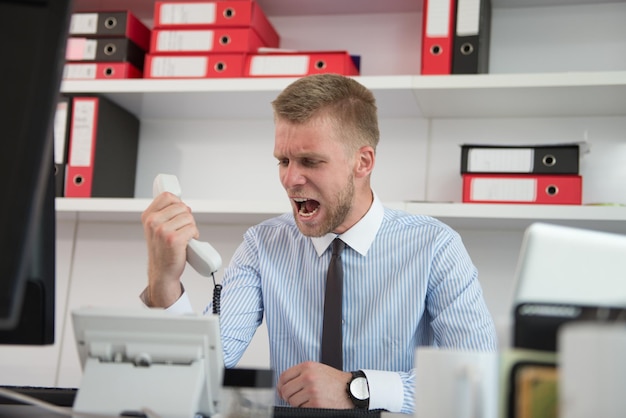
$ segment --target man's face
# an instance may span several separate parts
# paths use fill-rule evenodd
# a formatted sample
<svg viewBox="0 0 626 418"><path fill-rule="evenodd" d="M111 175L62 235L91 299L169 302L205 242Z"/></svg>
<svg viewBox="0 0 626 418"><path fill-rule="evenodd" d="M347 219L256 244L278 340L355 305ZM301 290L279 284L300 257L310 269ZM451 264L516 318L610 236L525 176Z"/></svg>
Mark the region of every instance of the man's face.
<svg viewBox="0 0 626 418"><path fill-rule="evenodd" d="M297 226L305 236L322 236L330 232L342 233L351 226L348 221L354 200L355 188L353 171L355 163L354 155L349 155L344 145L334 137L335 131L332 124L327 118L317 117L303 125L297 125L278 120L276 124L274 156L278 159L280 180L290 199Z"/></svg>

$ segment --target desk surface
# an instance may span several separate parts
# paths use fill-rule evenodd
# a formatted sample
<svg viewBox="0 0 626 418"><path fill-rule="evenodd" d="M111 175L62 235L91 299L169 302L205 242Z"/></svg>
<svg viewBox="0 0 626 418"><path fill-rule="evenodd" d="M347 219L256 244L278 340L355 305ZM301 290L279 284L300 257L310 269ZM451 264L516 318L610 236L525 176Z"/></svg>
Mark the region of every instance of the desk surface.
<svg viewBox="0 0 626 418"><path fill-rule="evenodd" d="M48 411L43 410L38 407L27 405L19 405L15 404L11 405L5 404L0 406L0 418L20 418L24 417L35 418L67 418L67 415L63 415Z"/></svg>
<svg viewBox="0 0 626 418"><path fill-rule="evenodd" d="M383 412L379 410L365 411L353 409L348 410L315 409L305 408L275 407L273 417L276 418L406 418L408 415ZM5 388L57 405L69 408L72 406L77 389L29 387L5 387ZM18 418L25 417L48 418L55 418L64 417L64 415L45 410L35 406L19 404L10 400L6 400L0 397L0 418L7 418L11 417Z"/></svg>
<svg viewBox="0 0 626 418"><path fill-rule="evenodd" d="M14 405L5 404L0 406L0 418L53 418L59 418L63 417L67 418L66 416L52 412L43 410L37 407L28 405ZM393 413L384 412L379 415L383 418L406 418L410 415ZM332 417L337 415L329 414L328 416Z"/></svg>
<svg viewBox="0 0 626 418"><path fill-rule="evenodd" d="M48 411L43 410L37 407L28 405L10 405L6 404L4 405L0 405L0 418L43 418L59 418L63 417L67 418L67 416ZM393 413L383 412L381 414L381 418L406 418L410 415ZM330 414L329 417L333 417L337 415Z"/></svg>

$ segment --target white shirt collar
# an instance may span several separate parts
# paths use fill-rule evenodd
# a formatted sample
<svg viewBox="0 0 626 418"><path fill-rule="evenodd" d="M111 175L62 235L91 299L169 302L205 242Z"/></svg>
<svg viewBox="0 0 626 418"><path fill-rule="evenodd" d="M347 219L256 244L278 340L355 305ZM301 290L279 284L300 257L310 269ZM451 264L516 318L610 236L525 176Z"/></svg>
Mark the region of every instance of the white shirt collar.
<svg viewBox="0 0 626 418"><path fill-rule="evenodd" d="M353 226L348 230L339 236L345 243L360 254L364 256L366 255L379 229L383 219L384 213L384 208L381 202L375 193L373 193L373 201L367 213ZM312 237L311 240L319 256L321 256L332 242L338 235L333 233L329 233L321 237Z"/></svg>

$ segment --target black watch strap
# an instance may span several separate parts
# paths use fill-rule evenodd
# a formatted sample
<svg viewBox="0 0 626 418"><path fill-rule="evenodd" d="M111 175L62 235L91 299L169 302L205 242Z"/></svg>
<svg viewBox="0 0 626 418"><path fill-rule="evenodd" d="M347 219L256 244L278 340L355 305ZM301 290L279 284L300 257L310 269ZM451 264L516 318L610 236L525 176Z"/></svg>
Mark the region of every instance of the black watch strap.
<svg viewBox="0 0 626 418"><path fill-rule="evenodd" d="M364 372L360 370L351 372L352 378L347 385L347 392L349 397L357 409L369 409L369 399L370 401L369 389L366 376Z"/></svg>

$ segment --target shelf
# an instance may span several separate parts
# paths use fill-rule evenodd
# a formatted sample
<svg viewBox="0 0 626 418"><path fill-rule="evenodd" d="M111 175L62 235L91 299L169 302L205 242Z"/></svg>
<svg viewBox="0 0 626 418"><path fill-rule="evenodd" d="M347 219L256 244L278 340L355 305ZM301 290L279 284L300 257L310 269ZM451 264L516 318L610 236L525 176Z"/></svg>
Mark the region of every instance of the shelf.
<svg viewBox="0 0 626 418"><path fill-rule="evenodd" d="M296 78L239 78L237 79L204 79L164 80L146 79L79 81L63 81L61 88L62 93L99 93L119 104L141 119L197 119L208 118L229 119L272 118L271 101ZM396 116L409 117L421 114L411 92L412 76L380 76L378 77L360 77L361 81L374 90L379 102L382 116Z"/></svg>
<svg viewBox="0 0 626 418"><path fill-rule="evenodd" d="M422 12L423 0L396 0L392 1L368 0L363 0L356 2L348 0L319 0L307 2L299 2L291 0L257 0L268 16L282 16L303 15L348 14ZM548 7L603 3L619 3L625 0L491 0L492 8Z"/></svg>
<svg viewBox="0 0 626 418"><path fill-rule="evenodd" d="M589 72L501 73L470 75L422 76L417 74L397 75L378 75L354 77L375 93L381 118L434 119L459 118L546 118L598 116L603 117L626 116L626 70ZM272 120L271 101L296 78L239 78L225 79L157 80L153 79L66 81L61 86L62 92L70 94L101 94L120 104L143 120L223 120L236 123L254 119ZM542 207L494 205L424 204L400 203L414 213L426 212L464 228L488 227L523 228L533 221L553 221L624 230L623 208L563 207L550 208ZM377 0L350 1L322 0L312 2L295 2L291 0L257 0L268 16L306 16L310 15L421 12L423 1L407 0L384 2ZM288 206L255 202L216 202L196 201L191 205L201 222L249 222L289 210ZM113 218L134 221L149 202L134 199L99 203L72 201L61 199L58 212L64 216L97 219ZM151 18L155 0L76 0L76 8L93 9L128 7L145 20ZM493 8L552 7L583 4L624 3L624 0L492 0Z"/></svg>
<svg viewBox="0 0 626 418"><path fill-rule="evenodd" d="M607 72L463 75L445 76L364 76L355 78L372 90L376 96L381 118L419 117L423 118L540 117L600 116L626 116L626 71ZM78 81L64 81L61 87L62 93L99 93L120 104L143 120L160 118L175 119L223 118L230 119L272 118L270 102L295 78L243 78L239 79L161 80L149 79Z"/></svg>
<svg viewBox="0 0 626 418"><path fill-rule="evenodd" d="M492 8L512 8L535 7L552 7L576 5L586 5L604 3L621 3L625 0L492 0Z"/></svg>
<svg viewBox="0 0 626 418"><path fill-rule="evenodd" d="M152 199L98 198L56 198L57 220L66 220L77 216L81 221L104 222L140 222L142 213L151 203ZM291 211L288 201L275 202L251 201L195 200L191 199L184 201L191 209L198 223L241 224L255 224L261 221L280 214Z"/></svg>
<svg viewBox="0 0 626 418"><path fill-rule="evenodd" d="M412 88L423 116L435 118L517 117L564 117L587 116L626 116L626 71L614 71L612 72L580 72L558 73L463 75L445 76L414 76Z"/></svg>
<svg viewBox="0 0 626 418"><path fill-rule="evenodd" d="M352 1L348 0L325 0L305 1L283 0L257 0L260 6L269 17L276 16L319 15L387 13L422 12L423 0L395 0L391 1L369 0ZM74 0L74 10L87 11L110 10L118 9L122 10L130 7L140 19L151 22L153 18L155 0L95 0ZM557 6L602 3L614 3L621 2L625 0L492 0L492 8L516 8L520 7Z"/></svg>
<svg viewBox="0 0 626 418"><path fill-rule="evenodd" d="M267 16L320 15L334 14L397 13L421 11L423 2L414 0L395 0L391 2L382 2L378 0L361 0L357 2L346 0L340 1L332 0L299 1L287 0L256 0ZM129 3L132 4L131 8L138 17L145 21L151 21L153 17L155 0L109 0L74 0L74 10L89 11L123 9L129 8Z"/></svg>
<svg viewBox="0 0 626 418"><path fill-rule="evenodd" d="M407 202L406 210L411 213L429 215L440 219L455 229L490 229L511 230L524 229L534 222L544 222L605 231L626 234L626 206L585 206L563 205L473 204Z"/></svg>
<svg viewBox="0 0 626 418"><path fill-rule="evenodd" d="M428 215L440 219L456 229L498 229L509 230L524 229L533 222L548 222L626 234L626 207L618 206L525 205L477 204L408 202L384 202L387 207L405 210L410 213ZM257 201L189 200L185 202L190 206L198 223L243 224L254 224L271 217L291 211L288 201ZM56 202L58 219L67 219L77 215L81 220L100 222L140 222L141 213L149 206L151 199L77 198L57 198Z"/></svg>

